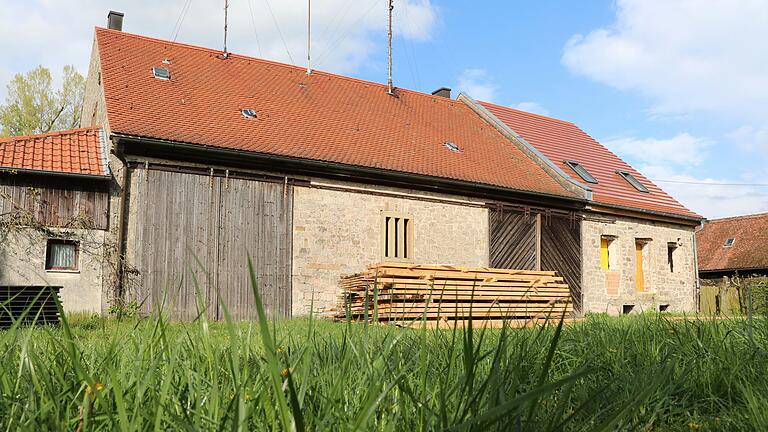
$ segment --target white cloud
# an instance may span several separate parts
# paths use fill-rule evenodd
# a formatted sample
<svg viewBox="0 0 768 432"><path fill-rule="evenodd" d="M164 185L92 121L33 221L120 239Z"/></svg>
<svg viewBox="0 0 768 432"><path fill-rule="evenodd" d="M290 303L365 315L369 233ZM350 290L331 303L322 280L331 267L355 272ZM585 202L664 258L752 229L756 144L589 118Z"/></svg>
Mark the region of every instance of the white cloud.
<svg viewBox="0 0 768 432"><path fill-rule="evenodd" d="M540 104L536 102L522 102L509 106L512 108L520 110L545 116L550 116L550 112L544 107Z"/></svg>
<svg viewBox="0 0 768 432"><path fill-rule="evenodd" d="M562 61L572 71L620 89L639 91L653 101L652 111L663 113L684 113L692 111L707 111L764 122L768 115L768 45L768 2L757 0L724 1L718 0L618 0L616 21L609 27L597 29L585 35L576 35L566 44Z"/></svg>
<svg viewBox="0 0 768 432"><path fill-rule="evenodd" d="M768 127L760 128L756 128L752 126L743 126L728 134L728 138L736 144L740 148L747 151L757 151L762 152L764 156L768 157Z"/></svg>
<svg viewBox="0 0 768 432"><path fill-rule="evenodd" d="M708 149L713 143L706 139L694 137L687 133L682 133L668 139L621 137L609 138L602 141L605 146L617 153L637 161L652 164L666 163L681 166L691 167L701 164L708 154Z"/></svg>
<svg viewBox="0 0 768 432"><path fill-rule="evenodd" d="M125 12L124 31L165 39L171 39L175 24L185 4L185 0L112 0L108 5L96 0L49 1L45 0L0 0L0 51L3 55L3 65L0 69L0 103L4 99L5 85L15 73L25 72L41 63L59 73L65 64L74 64L81 72L86 73L91 48L94 26L105 26L109 8ZM340 73L350 73L371 60L377 41L381 41L386 33L386 4L376 0L313 0L312 5L312 41L313 63L316 67ZM231 0L229 10L228 49L233 52L287 62L293 61L302 66L306 61L306 0L284 0L267 2L263 0ZM221 49L223 41L223 1L192 1L178 33L177 41ZM396 0L394 13L397 20L396 36L419 40L428 39L434 30L436 10L429 0ZM386 64L383 56L379 63Z"/></svg>
<svg viewBox="0 0 768 432"><path fill-rule="evenodd" d="M751 183L746 177L736 180L719 177L683 174L677 169L659 165L640 165L640 170L645 176L653 180L663 189L687 207L708 218L714 218L755 213L768 211L768 188L753 186L733 186L728 183ZM677 183L675 182L695 182L693 183Z"/></svg>
<svg viewBox="0 0 768 432"><path fill-rule="evenodd" d="M457 80L457 87L458 91L466 93L474 99L487 102L495 102L497 87L492 81L485 70L481 69L465 69Z"/></svg>

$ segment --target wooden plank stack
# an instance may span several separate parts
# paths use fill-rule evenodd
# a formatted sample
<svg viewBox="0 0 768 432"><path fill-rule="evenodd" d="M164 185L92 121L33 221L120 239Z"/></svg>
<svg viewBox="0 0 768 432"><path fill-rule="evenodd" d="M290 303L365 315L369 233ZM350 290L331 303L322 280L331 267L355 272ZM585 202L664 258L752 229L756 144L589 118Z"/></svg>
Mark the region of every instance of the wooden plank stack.
<svg viewBox="0 0 768 432"><path fill-rule="evenodd" d="M419 265L403 263L380 263L369 265L367 271L342 277L339 284L342 292L334 317L338 319L371 320L406 323L423 320L448 322L483 321L490 323L519 323L548 319L573 318L573 312L568 285L552 271L509 270L505 269L460 267L444 265Z"/></svg>
<svg viewBox="0 0 768 432"><path fill-rule="evenodd" d="M56 301L61 287L57 286L0 286L0 330L11 327L15 321L21 320L23 325L37 324L58 325L60 319Z"/></svg>

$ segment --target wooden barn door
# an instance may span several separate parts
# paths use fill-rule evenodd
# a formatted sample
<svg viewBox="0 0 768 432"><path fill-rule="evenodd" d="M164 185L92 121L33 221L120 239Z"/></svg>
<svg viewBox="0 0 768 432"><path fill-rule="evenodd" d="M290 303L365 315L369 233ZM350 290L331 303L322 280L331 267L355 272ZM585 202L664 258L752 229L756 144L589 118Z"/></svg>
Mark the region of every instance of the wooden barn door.
<svg viewBox="0 0 768 432"><path fill-rule="evenodd" d="M219 301L219 319L224 318L223 301L234 319L255 319L257 315L248 269L247 258L251 257L265 311L270 318L290 317L291 305L290 276L291 270L291 241L292 187L287 185L238 179L224 180L221 192L221 205L219 231L218 283L221 293Z"/></svg>
<svg viewBox="0 0 768 432"><path fill-rule="evenodd" d="M581 242L580 219L574 217L555 215L548 216L541 215L541 270L556 270L564 279L569 286L575 312L580 313L582 308L581 299L581 278Z"/></svg>
<svg viewBox="0 0 768 432"><path fill-rule="evenodd" d="M291 259L290 238L292 207L292 186L283 184L140 168L131 169L131 181L129 205L128 248L129 264L134 267L125 274L131 297L143 302L142 312L153 313L162 308L174 319L189 320L199 316L204 305L208 319L223 319L223 302L235 319L253 319L256 315L246 259L251 255L265 308L270 317L290 316L291 306L290 265Z"/></svg>
<svg viewBox="0 0 768 432"><path fill-rule="evenodd" d="M489 214L490 244L490 264L493 268L536 270L536 219L534 214L502 209L490 209Z"/></svg>

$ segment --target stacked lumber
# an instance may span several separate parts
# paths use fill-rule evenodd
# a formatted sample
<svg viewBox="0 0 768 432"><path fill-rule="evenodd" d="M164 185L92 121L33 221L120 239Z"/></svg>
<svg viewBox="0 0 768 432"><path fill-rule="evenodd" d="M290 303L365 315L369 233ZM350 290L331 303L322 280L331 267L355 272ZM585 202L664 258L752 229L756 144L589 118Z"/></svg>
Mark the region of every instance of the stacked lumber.
<svg viewBox="0 0 768 432"><path fill-rule="evenodd" d="M465 321L470 319L502 322L512 320L535 321L550 318L573 317L569 286L554 271L540 271L461 267L444 265L418 265L402 263L380 263L369 265L367 271L342 277L339 283L342 293L335 314L336 319L370 320L404 322L419 320Z"/></svg>
<svg viewBox="0 0 768 432"><path fill-rule="evenodd" d="M0 286L0 329L9 328L17 321L21 320L23 325L39 324L58 325L60 320L57 301L61 287L55 286Z"/></svg>

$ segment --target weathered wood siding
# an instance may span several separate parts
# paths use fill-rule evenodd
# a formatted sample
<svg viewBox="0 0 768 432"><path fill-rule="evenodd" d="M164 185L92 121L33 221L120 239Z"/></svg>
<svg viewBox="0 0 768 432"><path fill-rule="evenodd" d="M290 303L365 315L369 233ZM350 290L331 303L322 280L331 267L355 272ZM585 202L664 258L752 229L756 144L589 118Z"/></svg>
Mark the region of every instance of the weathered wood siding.
<svg viewBox="0 0 768 432"><path fill-rule="evenodd" d="M129 206L129 234L136 238L129 242L129 256L135 271L131 286L136 287L134 294L143 302L143 310L148 313L162 309L170 311L172 318L187 320L196 318L204 305L210 319L223 319L225 306L234 319L251 319L257 317L246 260L251 256L267 314L271 317L287 317L290 313L290 268L291 244L290 240L292 187L285 184L138 168L131 170L131 184Z"/></svg>
<svg viewBox="0 0 768 432"><path fill-rule="evenodd" d="M541 270L553 270L563 277L570 288L574 309L578 313L582 311L581 231L580 226L580 219L567 216L552 215L548 217L542 217L541 238Z"/></svg>
<svg viewBox="0 0 768 432"><path fill-rule="evenodd" d="M494 268L536 270L536 220L534 214L502 209L490 209L489 214L490 244L490 265Z"/></svg>
<svg viewBox="0 0 768 432"><path fill-rule="evenodd" d="M575 312L581 312L581 295L582 291L580 218L567 215L541 213L538 217L534 211L526 212L505 208L491 208L489 212L490 246L490 265L495 268L537 270L537 262L542 270L555 270L569 284ZM537 242L539 251L537 257Z"/></svg>
<svg viewBox="0 0 768 432"><path fill-rule="evenodd" d="M32 215L39 224L52 227L67 227L107 229L109 200L106 181L86 181L82 180L46 177L36 178L28 175L0 174L0 216L8 216L20 211Z"/></svg>

